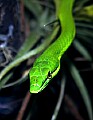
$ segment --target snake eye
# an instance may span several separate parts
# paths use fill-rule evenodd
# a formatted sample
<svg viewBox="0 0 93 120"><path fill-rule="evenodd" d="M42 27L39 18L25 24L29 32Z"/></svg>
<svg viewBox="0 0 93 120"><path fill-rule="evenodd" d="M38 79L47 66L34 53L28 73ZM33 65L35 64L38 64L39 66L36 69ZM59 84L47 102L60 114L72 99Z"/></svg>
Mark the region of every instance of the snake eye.
<svg viewBox="0 0 93 120"><path fill-rule="evenodd" d="M52 75L50 71L49 70L47 78L50 79L52 78Z"/></svg>

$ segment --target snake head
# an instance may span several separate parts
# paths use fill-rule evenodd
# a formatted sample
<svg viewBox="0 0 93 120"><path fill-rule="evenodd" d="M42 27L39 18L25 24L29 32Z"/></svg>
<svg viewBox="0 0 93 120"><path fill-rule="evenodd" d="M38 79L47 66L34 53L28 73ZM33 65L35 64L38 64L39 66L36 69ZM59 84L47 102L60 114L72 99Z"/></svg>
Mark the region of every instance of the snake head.
<svg viewBox="0 0 93 120"><path fill-rule="evenodd" d="M47 61L38 61L40 62L35 62L35 64L34 64L32 69L31 69L29 73L30 79L30 92L33 93L37 93L41 91L47 86L50 81L56 74L56 72L54 76L55 69L57 67L58 69L58 66L57 66L55 68L54 63L51 62L51 63Z"/></svg>

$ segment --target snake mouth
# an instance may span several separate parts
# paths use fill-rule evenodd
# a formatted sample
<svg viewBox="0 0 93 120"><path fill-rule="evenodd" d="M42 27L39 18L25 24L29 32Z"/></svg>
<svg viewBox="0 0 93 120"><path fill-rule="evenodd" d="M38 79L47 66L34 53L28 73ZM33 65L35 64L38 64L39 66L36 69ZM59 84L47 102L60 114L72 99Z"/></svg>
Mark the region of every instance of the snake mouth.
<svg viewBox="0 0 93 120"><path fill-rule="evenodd" d="M45 80L41 86L38 84L31 84L30 88L30 92L33 93L38 93L42 91L48 84L51 79L46 79L48 80ZM45 82L46 81L48 82Z"/></svg>
<svg viewBox="0 0 93 120"><path fill-rule="evenodd" d="M30 92L33 93L37 93L41 91L39 90L41 90L39 85L37 84L32 84L30 87Z"/></svg>

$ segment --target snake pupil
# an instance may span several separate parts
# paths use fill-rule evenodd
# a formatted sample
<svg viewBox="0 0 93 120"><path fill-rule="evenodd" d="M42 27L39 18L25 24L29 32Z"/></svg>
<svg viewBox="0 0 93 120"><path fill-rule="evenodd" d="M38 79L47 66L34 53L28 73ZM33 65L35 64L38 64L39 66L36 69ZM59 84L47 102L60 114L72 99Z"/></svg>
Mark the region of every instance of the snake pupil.
<svg viewBox="0 0 93 120"><path fill-rule="evenodd" d="M48 73L48 79L51 79L52 77L52 75L50 71Z"/></svg>

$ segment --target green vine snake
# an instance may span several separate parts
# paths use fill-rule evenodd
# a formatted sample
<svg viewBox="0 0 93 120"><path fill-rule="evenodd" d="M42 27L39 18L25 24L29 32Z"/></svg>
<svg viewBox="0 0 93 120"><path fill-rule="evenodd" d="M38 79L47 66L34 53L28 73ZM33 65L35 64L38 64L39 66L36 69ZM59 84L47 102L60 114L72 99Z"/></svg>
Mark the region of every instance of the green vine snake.
<svg viewBox="0 0 93 120"><path fill-rule="evenodd" d="M58 72L60 68L60 60L62 56L67 49L69 47L73 40L75 35L75 27L73 18L72 11L74 0L55 0L56 10L56 15L59 20L61 28L61 33L55 42L50 45L41 55L39 58L38 57L34 63L33 67L30 71L29 73L30 79L30 92L32 93L36 93L40 92L48 85L50 81Z"/></svg>

